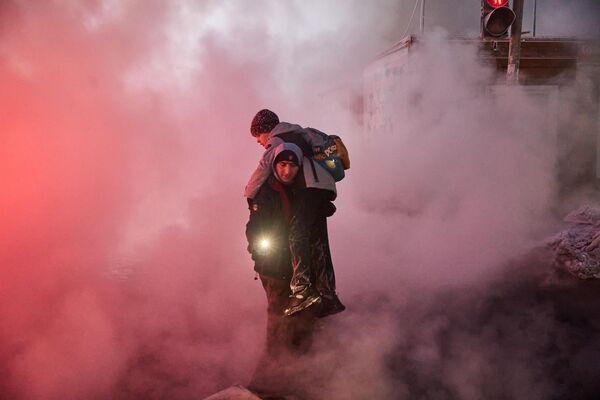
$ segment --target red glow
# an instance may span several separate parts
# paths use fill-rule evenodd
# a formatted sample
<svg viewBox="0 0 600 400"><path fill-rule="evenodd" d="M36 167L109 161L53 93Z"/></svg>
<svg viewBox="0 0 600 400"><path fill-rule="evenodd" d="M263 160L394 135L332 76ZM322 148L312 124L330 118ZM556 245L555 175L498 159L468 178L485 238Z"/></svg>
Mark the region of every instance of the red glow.
<svg viewBox="0 0 600 400"><path fill-rule="evenodd" d="M487 3L492 7L496 8L505 6L508 2L508 0L487 0Z"/></svg>

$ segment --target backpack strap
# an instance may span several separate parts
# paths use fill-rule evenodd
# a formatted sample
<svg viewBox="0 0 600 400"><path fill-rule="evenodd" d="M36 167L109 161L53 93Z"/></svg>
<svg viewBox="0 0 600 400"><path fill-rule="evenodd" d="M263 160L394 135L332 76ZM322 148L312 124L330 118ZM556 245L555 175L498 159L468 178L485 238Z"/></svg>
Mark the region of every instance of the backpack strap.
<svg viewBox="0 0 600 400"><path fill-rule="evenodd" d="M314 163L314 161L312 157L308 158L308 159L310 163L313 175L315 182L319 182L319 180Z"/></svg>

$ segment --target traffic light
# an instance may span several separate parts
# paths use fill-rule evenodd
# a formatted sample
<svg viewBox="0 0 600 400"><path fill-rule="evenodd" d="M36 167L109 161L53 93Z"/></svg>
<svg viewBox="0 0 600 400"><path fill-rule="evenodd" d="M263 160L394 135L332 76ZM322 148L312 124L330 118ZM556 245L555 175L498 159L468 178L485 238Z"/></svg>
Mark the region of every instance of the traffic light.
<svg viewBox="0 0 600 400"><path fill-rule="evenodd" d="M481 17L481 36L483 39L488 38L493 38L495 39L505 37L511 24L515 21L516 16L512 9L508 5L509 0L482 0Z"/></svg>

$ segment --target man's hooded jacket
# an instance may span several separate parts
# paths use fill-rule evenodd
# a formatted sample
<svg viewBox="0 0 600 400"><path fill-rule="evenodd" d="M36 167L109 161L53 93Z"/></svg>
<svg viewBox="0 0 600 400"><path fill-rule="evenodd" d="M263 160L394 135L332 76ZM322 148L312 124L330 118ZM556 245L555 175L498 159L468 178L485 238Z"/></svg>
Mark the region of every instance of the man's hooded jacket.
<svg viewBox="0 0 600 400"><path fill-rule="evenodd" d="M302 164L302 151L296 144L281 142L272 149L272 159L269 170L269 175L254 197L248 199L250 213L250 217L246 227L246 235L248 242L248 248L255 263L254 270L260 274L276 278L290 280L292 273L292 269L288 238L289 234L289 224L292 213L292 191L290 186L286 186L278 180L273 161L283 150L290 150L294 152Z"/></svg>

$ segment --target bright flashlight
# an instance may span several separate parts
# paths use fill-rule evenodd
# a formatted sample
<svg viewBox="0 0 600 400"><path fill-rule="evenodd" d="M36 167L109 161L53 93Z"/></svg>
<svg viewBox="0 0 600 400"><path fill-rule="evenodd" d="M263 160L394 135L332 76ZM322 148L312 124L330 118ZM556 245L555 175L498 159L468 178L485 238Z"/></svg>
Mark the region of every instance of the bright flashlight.
<svg viewBox="0 0 600 400"><path fill-rule="evenodd" d="M270 238L267 237L263 237L258 239L255 243L255 248L258 254L262 256L266 256L270 254L272 252L273 244L273 243Z"/></svg>
<svg viewBox="0 0 600 400"><path fill-rule="evenodd" d="M265 251L269 249L271 244L269 239L265 238L261 238L258 243L259 247L261 250Z"/></svg>

